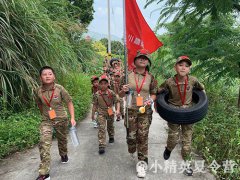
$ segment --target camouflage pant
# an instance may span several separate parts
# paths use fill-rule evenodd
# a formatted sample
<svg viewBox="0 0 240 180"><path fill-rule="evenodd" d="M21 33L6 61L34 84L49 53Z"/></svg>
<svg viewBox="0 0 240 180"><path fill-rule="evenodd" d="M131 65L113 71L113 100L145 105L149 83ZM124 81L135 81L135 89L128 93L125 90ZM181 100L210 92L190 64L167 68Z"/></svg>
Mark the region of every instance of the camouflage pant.
<svg viewBox="0 0 240 180"><path fill-rule="evenodd" d="M168 123L169 131L168 130L167 148L168 150L172 151L175 147L179 138L179 131L181 131L182 137L182 149L181 151L182 157L185 161L186 160L190 157L191 149L191 145L193 129L193 125L191 124L183 125Z"/></svg>
<svg viewBox="0 0 240 180"><path fill-rule="evenodd" d="M124 103L123 98L119 98L120 102L120 111L121 115L124 115ZM117 105L115 105L115 109L117 109Z"/></svg>
<svg viewBox="0 0 240 180"><path fill-rule="evenodd" d="M42 175L48 174L50 170L50 162L51 158L50 153L50 149L52 144L52 140L53 128L55 129L56 133L56 137L58 141L58 147L60 156L63 156L67 154L67 135L68 129L67 127L68 123L67 119L57 119L53 121L42 121L41 125L40 126L40 140L39 144L40 158L41 162L39 168L39 174Z"/></svg>
<svg viewBox="0 0 240 180"><path fill-rule="evenodd" d="M109 137L109 138L113 138L114 136L114 116L109 117L111 116L105 115L100 113L98 116L98 120L99 126L98 131L99 147L106 147L106 124L107 126L107 130Z"/></svg>
<svg viewBox="0 0 240 180"><path fill-rule="evenodd" d="M138 109L128 109L128 115L129 133L129 137L127 137L128 151L129 153L133 153L137 151L138 155L138 159L142 161L146 161L148 164L148 138L149 130L152 120L152 114L153 112L150 107L146 111L146 113L142 114L138 112ZM125 119L125 127L126 125L126 117Z"/></svg>

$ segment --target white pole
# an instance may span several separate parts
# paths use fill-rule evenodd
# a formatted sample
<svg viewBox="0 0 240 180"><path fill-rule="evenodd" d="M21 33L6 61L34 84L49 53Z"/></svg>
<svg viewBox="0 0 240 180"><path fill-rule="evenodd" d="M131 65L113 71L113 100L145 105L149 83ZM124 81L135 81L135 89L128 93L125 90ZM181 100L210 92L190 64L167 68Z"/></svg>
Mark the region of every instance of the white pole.
<svg viewBox="0 0 240 180"><path fill-rule="evenodd" d="M127 43L126 36L126 11L125 6L126 8L125 3L126 3L125 0L123 0L123 23L124 31L123 29L124 36L123 34L124 40L124 68L125 74L124 72L125 76L125 83L128 84L128 67L127 56L127 52L126 41ZM126 93L126 105L125 112L126 124L127 136L128 139L129 135L129 125L128 118L129 120L128 113L128 104L127 106L128 98L129 98ZM128 93L130 93L129 91Z"/></svg>
<svg viewBox="0 0 240 180"><path fill-rule="evenodd" d="M108 4L107 3L108 7L108 53L110 56L111 52L111 39L110 24L110 0L107 0Z"/></svg>

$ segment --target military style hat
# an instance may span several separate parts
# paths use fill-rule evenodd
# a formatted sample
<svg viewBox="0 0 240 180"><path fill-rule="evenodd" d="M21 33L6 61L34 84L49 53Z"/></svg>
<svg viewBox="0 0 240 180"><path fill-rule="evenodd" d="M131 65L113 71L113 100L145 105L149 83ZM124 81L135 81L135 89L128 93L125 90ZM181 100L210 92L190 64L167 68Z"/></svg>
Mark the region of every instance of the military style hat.
<svg viewBox="0 0 240 180"><path fill-rule="evenodd" d="M92 76L91 78L91 82L93 82L95 80L99 80L99 77L95 76Z"/></svg>
<svg viewBox="0 0 240 180"><path fill-rule="evenodd" d="M141 49L137 51L137 54L134 59L134 64L135 62L135 60L141 56L142 56L146 57L149 61L149 65L151 66L151 62L150 55L149 51L145 49Z"/></svg>
<svg viewBox="0 0 240 180"><path fill-rule="evenodd" d="M112 67L114 63L118 63L120 60L117 58L113 58L110 60L110 64Z"/></svg>
<svg viewBox="0 0 240 180"><path fill-rule="evenodd" d="M182 61L186 61L191 67L192 63L189 57L184 55L185 56L181 56L177 58L176 63L176 64Z"/></svg>
<svg viewBox="0 0 240 180"><path fill-rule="evenodd" d="M109 84L109 79L106 75L102 75L101 77L100 75L99 82L99 83L104 80L108 82Z"/></svg>
<svg viewBox="0 0 240 180"><path fill-rule="evenodd" d="M114 76L121 76L121 73L118 71L114 73Z"/></svg>

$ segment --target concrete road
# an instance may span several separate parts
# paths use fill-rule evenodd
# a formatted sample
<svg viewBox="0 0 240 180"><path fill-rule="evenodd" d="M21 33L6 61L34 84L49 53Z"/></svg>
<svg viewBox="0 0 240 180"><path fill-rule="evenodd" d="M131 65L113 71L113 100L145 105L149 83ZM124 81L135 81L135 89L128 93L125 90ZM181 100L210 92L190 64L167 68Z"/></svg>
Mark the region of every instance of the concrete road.
<svg viewBox="0 0 240 180"><path fill-rule="evenodd" d="M60 164L60 156L58 155L57 144L55 139L51 150L52 160L50 176L52 180L137 180L135 167L136 163L131 159L127 151L125 127L123 125L123 121L117 122L115 120L115 133L116 131L115 142L113 145L108 144L106 148L106 153L100 156L98 153L98 148L97 129L94 129L89 116L78 125L78 134L80 141L80 145L77 147L73 147L69 138L69 164ZM180 145L177 146L172 153L169 161L164 161L162 155L166 145L167 131L166 132L167 125L165 121L161 119L157 113L154 113L153 118L153 122L150 129L149 142L149 169L145 180L157 180L161 179L168 180L181 180L190 179L199 180L212 180L216 178L204 168L202 164L203 161L198 157L194 169L196 171L192 177L188 177L182 174L183 169L181 167L182 159L180 153ZM0 161L0 180L34 180L38 175L39 155L38 148L36 147L27 151L16 153L9 157Z"/></svg>

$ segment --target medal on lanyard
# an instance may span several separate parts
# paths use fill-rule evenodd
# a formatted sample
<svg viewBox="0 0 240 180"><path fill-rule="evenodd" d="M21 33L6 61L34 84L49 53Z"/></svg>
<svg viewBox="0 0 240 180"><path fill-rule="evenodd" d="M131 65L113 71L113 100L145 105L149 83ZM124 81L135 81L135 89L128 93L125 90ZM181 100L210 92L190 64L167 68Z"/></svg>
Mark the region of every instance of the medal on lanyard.
<svg viewBox="0 0 240 180"><path fill-rule="evenodd" d="M45 96L42 95L42 97L46 104L49 108L48 115L49 115L49 119L53 120L54 119L57 117L56 114L55 110L51 108L51 105L50 104L53 98L54 92L54 88L52 91L52 94L50 98L49 103L48 101L45 97Z"/></svg>
<svg viewBox="0 0 240 180"><path fill-rule="evenodd" d="M138 82L136 78L136 74L134 72L134 76L136 85L136 90L138 94L136 98L136 105L139 106L143 106L143 98L140 94L141 90L146 79L147 74L147 70L146 73L141 83L140 87L138 87Z"/></svg>
<svg viewBox="0 0 240 180"><path fill-rule="evenodd" d="M176 77L176 82L178 89L178 93L179 93L182 105L182 107L187 107L185 106L186 94L186 90L188 83L188 75L186 79L185 78L184 90L183 97L180 90L180 86L179 85L177 75Z"/></svg>

